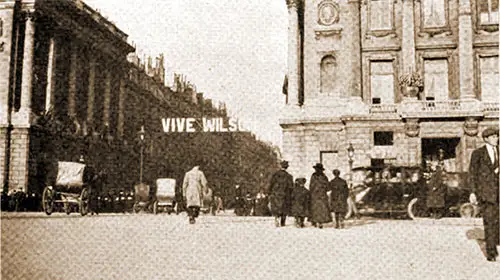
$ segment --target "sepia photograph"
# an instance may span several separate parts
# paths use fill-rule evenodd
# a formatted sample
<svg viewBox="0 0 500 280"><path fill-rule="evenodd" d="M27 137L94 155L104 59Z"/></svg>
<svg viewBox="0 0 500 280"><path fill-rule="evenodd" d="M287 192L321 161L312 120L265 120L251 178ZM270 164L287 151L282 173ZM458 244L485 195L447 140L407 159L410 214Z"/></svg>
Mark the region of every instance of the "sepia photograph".
<svg viewBox="0 0 500 280"><path fill-rule="evenodd" d="M0 172L1 194L0 229L0 280L191 279L430 279L500 279L500 216L499 131L500 125L499 0L0 0Z"/></svg>

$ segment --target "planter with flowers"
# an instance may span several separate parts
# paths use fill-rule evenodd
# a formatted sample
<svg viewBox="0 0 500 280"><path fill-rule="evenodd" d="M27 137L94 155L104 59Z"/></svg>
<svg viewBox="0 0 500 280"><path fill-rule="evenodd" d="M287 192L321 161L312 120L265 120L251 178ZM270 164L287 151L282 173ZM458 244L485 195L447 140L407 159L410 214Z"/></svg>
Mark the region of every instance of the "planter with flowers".
<svg viewBox="0 0 500 280"><path fill-rule="evenodd" d="M403 94L406 97L413 99L417 98L419 93L423 87L424 85L423 80L419 73L415 72L411 72L411 73L404 74L399 77L399 85L401 86Z"/></svg>

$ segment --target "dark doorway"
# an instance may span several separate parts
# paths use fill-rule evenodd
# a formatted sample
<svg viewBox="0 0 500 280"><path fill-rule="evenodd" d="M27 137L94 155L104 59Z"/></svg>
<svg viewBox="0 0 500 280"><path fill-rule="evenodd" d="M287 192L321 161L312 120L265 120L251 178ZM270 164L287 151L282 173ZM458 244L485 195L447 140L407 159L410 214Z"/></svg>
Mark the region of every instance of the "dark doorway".
<svg viewBox="0 0 500 280"><path fill-rule="evenodd" d="M438 151L443 148L444 151L444 159L454 159L457 157L457 153L456 149L460 142L460 138L422 138L422 162L425 166L425 161L434 161L438 160Z"/></svg>

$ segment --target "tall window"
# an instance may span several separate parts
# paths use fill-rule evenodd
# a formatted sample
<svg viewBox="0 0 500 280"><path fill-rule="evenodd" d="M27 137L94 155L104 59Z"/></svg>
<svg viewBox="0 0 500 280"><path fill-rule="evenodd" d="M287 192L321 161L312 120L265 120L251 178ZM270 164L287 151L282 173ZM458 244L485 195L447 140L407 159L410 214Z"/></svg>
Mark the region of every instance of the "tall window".
<svg viewBox="0 0 500 280"><path fill-rule="evenodd" d="M499 23L498 18L498 6L499 0L479 0L478 3L478 11L480 24L497 24Z"/></svg>
<svg viewBox="0 0 500 280"><path fill-rule="evenodd" d="M448 64L447 59L425 59L424 62L424 91L426 100L448 100Z"/></svg>
<svg viewBox="0 0 500 280"><path fill-rule="evenodd" d="M321 93L323 93L327 95L329 95L335 91L335 77L336 59L332 55L328 55L323 58L321 62L321 75L320 79L321 87Z"/></svg>
<svg viewBox="0 0 500 280"><path fill-rule="evenodd" d="M370 65L370 90L372 99L372 103L377 104L379 103L384 104L394 104L394 72L393 65L392 61L373 61Z"/></svg>
<svg viewBox="0 0 500 280"><path fill-rule="evenodd" d="M429 28L437 27L441 27L446 25L446 11L445 0L423 0L422 4L423 12L423 19L424 27Z"/></svg>
<svg viewBox="0 0 500 280"><path fill-rule="evenodd" d="M393 27L393 6L394 0L370 0L370 30L391 30Z"/></svg>
<svg viewBox="0 0 500 280"><path fill-rule="evenodd" d="M494 101L498 101L500 96L498 91L499 89L499 77L498 60L498 56L493 56L489 57L480 57L480 73L481 99L484 101L488 101L492 102Z"/></svg>

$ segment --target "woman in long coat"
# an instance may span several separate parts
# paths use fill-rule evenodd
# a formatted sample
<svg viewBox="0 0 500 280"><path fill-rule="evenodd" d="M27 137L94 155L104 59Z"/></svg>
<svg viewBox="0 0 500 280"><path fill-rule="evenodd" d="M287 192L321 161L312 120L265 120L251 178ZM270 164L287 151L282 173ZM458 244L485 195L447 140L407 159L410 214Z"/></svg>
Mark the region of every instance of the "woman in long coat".
<svg viewBox="0 0 500 280"><path fill-rule="evenodd" d="M317 226L322 229L322 223L327 223L332 221L332 219L329 208L329 203L327 194L329 182L327 177L324 173L324 168L321 163L317 163L314 167L315 171L312 175L310 181L310 193L311 197L310 214L310 219L313 225Z"/></svg>

